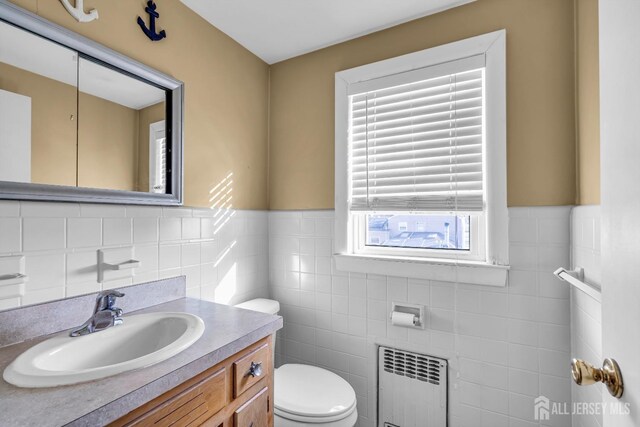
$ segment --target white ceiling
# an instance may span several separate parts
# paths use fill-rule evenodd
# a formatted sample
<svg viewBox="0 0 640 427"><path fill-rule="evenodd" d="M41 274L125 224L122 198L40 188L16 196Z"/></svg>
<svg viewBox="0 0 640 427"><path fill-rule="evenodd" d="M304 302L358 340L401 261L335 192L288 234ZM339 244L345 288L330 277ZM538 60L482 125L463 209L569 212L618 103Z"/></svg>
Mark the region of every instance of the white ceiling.
<svg viewBox="0 0 640 427"><path fill-rule="evenodd" d="M35 73L66 84L76 86L77 78L77 53L62 46L6 23L0 21L0 62Z"/></svg>
<svg viewBox="0 0 640 427"><path fill-rule="evenodd" d="M476 0L180 0L186 5L212 24L269 64L277 62L351 39L418 18L471 2Z"/></svg>
<svg viewBox="0 0 640 427"><path fill-rule="evenodd" d="M166 96L165 91L139 80L91 61L80 58L78 85L80 91L136 110L140 110L149 106L165 101Z"/></svg>

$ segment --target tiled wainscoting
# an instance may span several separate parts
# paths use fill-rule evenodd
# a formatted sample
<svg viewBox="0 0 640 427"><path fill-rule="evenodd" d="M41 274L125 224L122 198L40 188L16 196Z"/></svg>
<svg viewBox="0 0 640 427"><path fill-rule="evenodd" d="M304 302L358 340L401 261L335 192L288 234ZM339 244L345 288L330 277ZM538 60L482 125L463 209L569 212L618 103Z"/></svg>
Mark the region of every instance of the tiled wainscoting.
<svg viewBox="0 0 640 427"><path fill-rule="evenodd" d="M585 281L601 286L600 249L600 206L578 206L572 210L571 227L571 243L572 267L583 266L585 274ZM579 358L591 363L598 364L603 360L602 348L601 304L579 290L573 289L571 296L571 317L572 357ZM574 384L572 388L573 402L602 402L603 387L580 387ZM602 426L602 415L594 414L578 414L573 416L573 427L595 427Z"/></svg>
<svg viewBox="0 0 640 427"><path fill-rule="evenodd" d="M509 285L504 288L409 279L400 277L348 274L336 271L331 262L333 239L333 211L269 212L270 293L281 302L285 325L277 341L277 363L298 362L321 365L341 375L351 383L357 393L360 426L373 426L376 408L376 344L383 344L446 358L450 361L449 380L449 410L451 426L487 427L548 425L555 426L571 426L571 416L552 415L549 421L534 421L534 399L541 394L556 402L571 402L571 388L569 376L570 342L569 288L551 274L557 267L569 264L569 207L550 208L510 208L511 267ZM425 331L393 327L388 320L391 301L407 301L427 305L429 315Z"/></svg>
<svg viewBox="0 0 640 427"><path fill-rule="evenodd" d="M41 302L98 291L104 288L121 286L181 275L187 275L187 295L223 303L235 303L268 294L268 219L266 211L217 210L182 208L138 207L134 206L0 201L0 257L18 254L25 256L25 272L28 277L23 297L0 298L0 309ZM97 249L134 246L135 256L141 263L133 278L100 284L97 280Z"/></svg>
<svg viewBox="0 0 640 427"><path fill-rule="evenodd" d="M359 401L360 426L373 426L376 408L376 344L384 344L449 359L449 410L451 426L570 426L572 417L552 415L550 421L534 421L533 399L541 394L556 402L572 401L568 365L571 355L595 362L601 360L600 308L581 295L573 295L571 317L568 285L554 278L552 272L559 266L570 265L570 208L510 208L510 248L511 269L507 288L338 272L333 265L333 211L264 212L260 211L215 211L203 209L118 206L64 203L0 202L0 257L24 254L28 280L23 298L0 298L0 309L44 301L178 275L187 275L188 295L231 305L251 298L271 296L281 302L285 325L277 342L277 363L300 362L320 365L339 373L353 385ZM585 267L588 279L599 284L599 211L597 207L576 207L571 221L573 264ZM134 246L135 257L143 262L132 279L99 284L96 279L97 249ZM423 331L391 326L388 319L391 301L421 303L428 307L427 328ZM599 400L596 388L573 389L574 401ZM597 426L601 422L595 417L573 417L575 426ZM570 320L574 335L570 343Z"/></svg>

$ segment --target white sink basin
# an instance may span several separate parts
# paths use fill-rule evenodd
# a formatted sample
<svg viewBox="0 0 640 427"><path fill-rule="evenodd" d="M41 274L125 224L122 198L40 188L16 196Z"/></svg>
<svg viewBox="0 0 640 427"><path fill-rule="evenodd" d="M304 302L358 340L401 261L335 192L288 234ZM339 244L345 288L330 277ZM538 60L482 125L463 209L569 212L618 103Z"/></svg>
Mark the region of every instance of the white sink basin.
<svg viewBox="0 0 640 427"><path fill-rule="evenodd" d="M185 313L170 313L166 312L125 316L123 324L102 331L79 337L69 337L66 332L38 344L18 356L5 370L3 376L6 381L18 387L49 387L73 384L102 378L159 363L181 352L197 341L203 334L205 327L203 321L197 316Z"/></svg>

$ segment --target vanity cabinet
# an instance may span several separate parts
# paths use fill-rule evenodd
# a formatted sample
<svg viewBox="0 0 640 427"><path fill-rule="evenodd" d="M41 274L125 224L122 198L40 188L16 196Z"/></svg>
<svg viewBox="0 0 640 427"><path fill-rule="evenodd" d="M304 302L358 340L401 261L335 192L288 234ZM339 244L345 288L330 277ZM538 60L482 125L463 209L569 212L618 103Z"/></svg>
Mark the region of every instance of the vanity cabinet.
<svg viewBox="0 0 640 427"><path fill-rule="evenodd" d="M110 424L111 427L137 426L242 427L273 427L273 379L272 338L268 337L255 343L151 401Z"/></svg>

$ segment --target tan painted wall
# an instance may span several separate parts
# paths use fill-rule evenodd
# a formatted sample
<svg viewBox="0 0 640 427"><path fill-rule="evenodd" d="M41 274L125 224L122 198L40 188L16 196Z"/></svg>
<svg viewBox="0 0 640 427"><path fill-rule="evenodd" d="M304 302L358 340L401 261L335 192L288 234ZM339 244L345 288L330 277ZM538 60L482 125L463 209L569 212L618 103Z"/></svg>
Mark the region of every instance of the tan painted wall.
<svg viewBox="0 0 640 427"><path fill-rule="evenodd" d="M334 72L504 28L507 32L508 152L508 205L513 206L556 205L574 204L576 197L574 71L574 13L573 0L477 0L479 1L273 65L271 69L270 152L270 208L275 209L301 209L334 208Z"/></svg>
<svg viewBox="0 0 640 427"><path fill-rule="evenodd" d="M31 98L32 114L31 150L32 154L31 167L31 182L35 183L76 186L76 163L77 113L77 91L74 87L0 62L0 88L11 92L20 94ZM75 120L70 120L73 114Z"/></svg>
<svg viewBox="0 0 640 427"><path fill-rule="evenodd" d="M576 8L576 50L577 92L576 103L578 143L577 148L578 180L578 204L600 204L600 119L599 78L599 47L598 14L598 0L575 0Z"/></svg>
<svg viewBox="0 0 640 427"><path fill-rule="evenodd" d="M83 187L137 191L137 170L138 162L139 112L135 110L107 100L84 93L79 93L78 142L78 185Z"/></svg>
<svg viewBox="0 0 640 427"><path fill-rule="evenodd" d="M599 176L597 38L597 0L570 0L483 0L276 64L271 68L185 7L178 1L158 0L161 17L158 25L168 31L169 38L155 44L148 41L135 24L134 17L142 13L143 2L87 0L86 8L99 7L101 19L88 24L79 24L68 15L56 0L12 0L17 4L186 82L185 187L187 205L208 206L209 189L232 171L234 182L234 208L308 209L333 208L333 76L337 71L504 28L508 34L508 201L510 206L598 203L599 197ZM148 171L140 168L138 181L142 189L148 185Z"/></svg>
<svg viewBox="0 0 640 427"><path fill-rule="evenodd" d="M10 0L18 5L38 14L47 19L70 29L185 82L185 204L192 206L209 206L209 190L232 171L234 179L233 207L248 209L267 209L267 120L269 67L265 63L208 23L177 0L156 0L160 17L157 28L166 30L168 38L159 42L151 42L142 32L136 23L136 17L143 14L144 1L120 0L85 0L85 9L98 8L100 19L89 23L77 23L56 0Z"/></svg>

